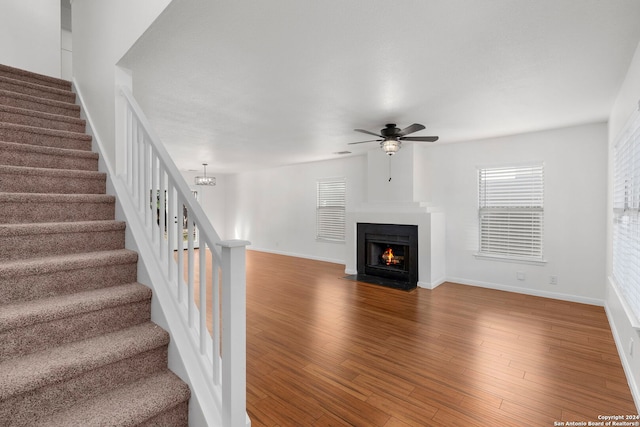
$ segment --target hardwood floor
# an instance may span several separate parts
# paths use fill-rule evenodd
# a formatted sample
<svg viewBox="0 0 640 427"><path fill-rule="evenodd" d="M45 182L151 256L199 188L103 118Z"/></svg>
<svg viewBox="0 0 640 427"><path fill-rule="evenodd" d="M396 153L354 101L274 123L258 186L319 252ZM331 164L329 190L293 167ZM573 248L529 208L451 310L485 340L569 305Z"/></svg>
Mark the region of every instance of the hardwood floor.
<svg viewBox="0 0 640 427"><path fill-rule="evenodd" d="M273 426L551 426L560 421L599 421L598 415L637 414L603 308L599 307L447 283L432 291L420 288L407 292L343 279L345 266L253 251L247 251L247 408L254 427Z"/></svg>

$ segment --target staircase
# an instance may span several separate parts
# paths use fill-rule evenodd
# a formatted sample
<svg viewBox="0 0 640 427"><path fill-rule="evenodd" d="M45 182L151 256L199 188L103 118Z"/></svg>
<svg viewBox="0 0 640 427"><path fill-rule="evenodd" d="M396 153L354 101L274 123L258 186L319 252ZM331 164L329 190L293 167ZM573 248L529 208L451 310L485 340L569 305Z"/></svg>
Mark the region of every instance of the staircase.
<svg viewBox="0 0 640 427"><path fill-rule="evenodd" d="M0 426L187 426L189 387L167 369L168 333L150 321L151 289L136 282L137 254L124 248L125 224L114 220L115 197L105 194L106 176L98 171L98 154L91 152L91 137L87 134L69 82L0 65Z"/></svg>

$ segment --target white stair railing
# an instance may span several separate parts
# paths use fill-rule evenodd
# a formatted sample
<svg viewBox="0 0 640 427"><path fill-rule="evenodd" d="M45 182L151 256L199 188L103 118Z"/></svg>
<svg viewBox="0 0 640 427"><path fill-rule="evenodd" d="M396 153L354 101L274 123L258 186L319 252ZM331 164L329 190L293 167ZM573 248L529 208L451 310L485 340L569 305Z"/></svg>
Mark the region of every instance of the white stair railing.
<svg viewBox="0 0 640 427"><path fill-rule="evenodd" d="M154 282L162 306L163 295L170 295L174 309L179 313L184 330L188 331L190 349L185 349L182 334L177 332L171 336L178 341L179 350L184 359L198 361L195 366L187 362L192 388L203 388L206 394L213 402L199 402L204 413L212 403L218 410L223 426L231 427L251 425L246 414L246 316L245 249L249 242L237 240L221 241L202 208L160 141L154 133L141 109L127 88L119 88L124 101L125 155L125 164L118 178L124 184L129 199L128 207L136 212L138 227L143 230L146 252L153 252L154 278L162 282L163 290ZM206 385L202 387L202 378L206 378ZM141 232L136 230L136 242ZM222 276L222 290L218 278ZM195 250L196 236L199 249Z"/></svg>

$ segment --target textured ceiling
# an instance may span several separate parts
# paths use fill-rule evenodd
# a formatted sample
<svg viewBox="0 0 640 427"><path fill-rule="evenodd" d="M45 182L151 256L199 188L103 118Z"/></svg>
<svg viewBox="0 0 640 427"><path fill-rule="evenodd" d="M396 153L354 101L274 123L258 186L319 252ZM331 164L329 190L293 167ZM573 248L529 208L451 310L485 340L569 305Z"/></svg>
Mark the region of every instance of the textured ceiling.
<svg viewBox="0 0 640 427"><path fill-rule="evenodd" d="M317 1L175 0L120 62L134 71L134 93L180 169L200 169L202 161L210 164L208 171L225 173L340 157L333 153L349 149L356 155L376 147L376 143L347 146L349 142L370 139L353 131L354 127L378 131L387 123L397 123L400 128L418 121L428 128L413 135L439 135L442 144L606 120L640 37L640 0L337 0Z"/></svg>

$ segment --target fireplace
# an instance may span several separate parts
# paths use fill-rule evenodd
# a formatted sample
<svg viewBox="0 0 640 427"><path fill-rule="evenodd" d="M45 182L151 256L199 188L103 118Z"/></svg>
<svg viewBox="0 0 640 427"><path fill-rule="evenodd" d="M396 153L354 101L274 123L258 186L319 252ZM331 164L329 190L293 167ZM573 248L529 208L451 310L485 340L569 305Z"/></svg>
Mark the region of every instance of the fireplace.
<svg viewBox="0 0 640 427"><path fill-rule="evenodd" d="M380 224L368 223L357 223L357 280L407 290L415 288L418 280L418 226L413 225Z"/></svg>

